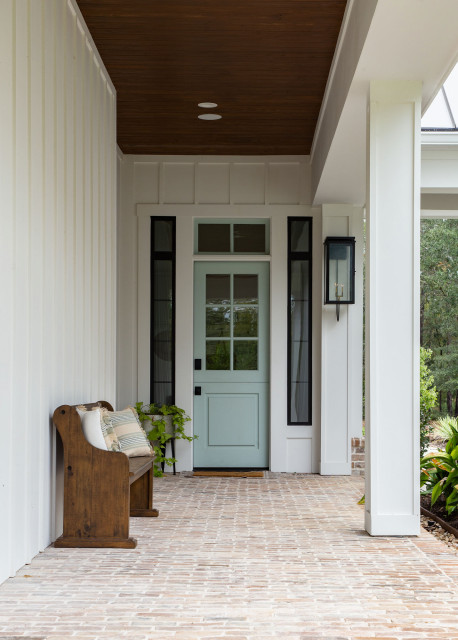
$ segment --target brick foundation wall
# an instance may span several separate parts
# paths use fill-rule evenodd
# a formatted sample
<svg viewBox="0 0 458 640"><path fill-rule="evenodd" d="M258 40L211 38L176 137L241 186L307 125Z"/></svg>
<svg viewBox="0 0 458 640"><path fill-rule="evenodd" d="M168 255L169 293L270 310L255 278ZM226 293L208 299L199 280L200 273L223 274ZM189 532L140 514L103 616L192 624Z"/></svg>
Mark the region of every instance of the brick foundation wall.
<svg viewBox="0 0 458 640"><path fill-rule="evenodd" d="M352 438L351 445L351 459L352 475L364 475L365 467L365 438L364 437L360 438Z"/></svg>

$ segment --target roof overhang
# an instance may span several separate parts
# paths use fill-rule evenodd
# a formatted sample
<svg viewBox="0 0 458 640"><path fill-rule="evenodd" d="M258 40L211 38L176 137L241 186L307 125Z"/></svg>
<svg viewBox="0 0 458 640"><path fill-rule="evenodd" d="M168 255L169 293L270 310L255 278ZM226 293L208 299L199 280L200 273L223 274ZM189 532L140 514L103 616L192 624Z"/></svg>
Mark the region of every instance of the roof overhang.
<svg viewBox="0 0 458 640"><path fill-rule="evenodd" d="M349 0L311 151L312 175L312 195L314 204L331 203L366 204L366 136L369 83L373 80L414 80L423 82L422 113L427 108L458 59L458 40L456 34L458 19L458 2L454 0L443 0L439 7L434 0Z"/></svg>

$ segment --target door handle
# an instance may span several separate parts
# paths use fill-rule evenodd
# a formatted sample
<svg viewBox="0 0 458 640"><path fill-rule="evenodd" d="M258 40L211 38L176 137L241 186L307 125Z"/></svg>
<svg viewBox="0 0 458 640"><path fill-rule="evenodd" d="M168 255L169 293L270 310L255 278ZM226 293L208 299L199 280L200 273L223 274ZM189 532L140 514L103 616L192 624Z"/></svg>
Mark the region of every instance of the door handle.
<svg viewBox="0 0 458 640"><path fill-rule="evenodd" d="M194 395L199 396L201 396L202 395L201 386L196 386L194 390Z"/></svg>

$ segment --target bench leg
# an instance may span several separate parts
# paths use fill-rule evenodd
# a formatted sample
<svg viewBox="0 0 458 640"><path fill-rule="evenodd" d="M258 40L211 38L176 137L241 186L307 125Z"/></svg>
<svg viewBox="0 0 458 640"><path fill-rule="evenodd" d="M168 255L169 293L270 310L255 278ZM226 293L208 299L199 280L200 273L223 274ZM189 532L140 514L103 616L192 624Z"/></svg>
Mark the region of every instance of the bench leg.
<svg viewBox="0 0 458 640"><path fill-rule="evenodd" d="M152 507L153 497L153 473L151 468L148 472L136 480L130 487L130 517L157 517L160 512Z"/></svg>
<svg viewBox="0 0 458 640"><path fill-rule="evenodd" d="M137 540L131 537L123 539L118 539L114 537L85 538L65 536L60 536L54 543L54 548L119 548L134 549L137 545Z"/></svg>
<svg viewBox="0 0 458 640"><path fill-rule="evenodd" d="M153 508L151 509L131 509L130 514L131 517L157 517L159 516L159 512L157 509Z"/></svg>

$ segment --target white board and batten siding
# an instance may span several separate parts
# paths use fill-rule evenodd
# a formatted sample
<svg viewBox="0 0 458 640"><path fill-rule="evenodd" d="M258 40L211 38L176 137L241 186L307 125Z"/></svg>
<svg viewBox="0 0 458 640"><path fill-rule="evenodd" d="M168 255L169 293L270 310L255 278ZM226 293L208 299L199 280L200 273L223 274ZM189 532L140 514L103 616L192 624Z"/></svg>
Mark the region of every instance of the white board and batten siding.
<svg viewBox="0 0 458 640"><path fill-rule="evenodd" d="M355 237L355 305L341 305L339 322L337 321L335 305L323 305L321 319L322 330L321 359L321 451L320 474L325 475L351 475L351 439L362 435L362 415L363 309L363 208L349 205L328 204L322 206L322 244L327 237L338 236L346 236ZM322 301L324 298L324 278L322 284Z"/></svg>
<svg viewBox="0 0 458 640"><path fill-rule="evenodd" d="M287 425L287 216L312 216L314 228L314 273L319 284L321 271L321 209L310 205L310 165L308 156L237 157L230 156L125 156L121 159L121 205L119 209L119 231L123 247L119 254L118 301L119 321L118 362L118 399L120 406L139 400L149 401L150 257L150 221L152 216L167 215L177 217L177 287L176 402L191 414L193 403L193 260L193 219L198 218L266 218L270 220L271 234L271 256L259 258L269 260L271 265L271 327L270 350L271 369L270 442L270 469L276 471L315 472L319 470L320 377L321 286L314 287L313 348L314 376L313 401L313 424L309 426ZM192 445L177 440L178 471L192 469Z"/></svg>
<svg viewBox="0 0 458 640"><path fill-rule="evenodd" d="M0 316L0 383L2 411L0 461L0 581L6 579L52 541L60 531L62 477L56 484L56 436L50 418L59 404L102 399L115 402L116 312L116 94L74 1L70 0L2 0L0 7L0 172L0 207L2 250L0 254L2 309Z"/></svg>

